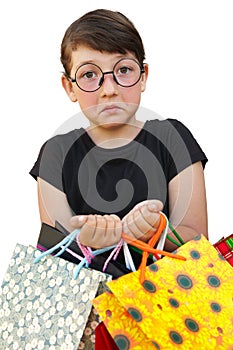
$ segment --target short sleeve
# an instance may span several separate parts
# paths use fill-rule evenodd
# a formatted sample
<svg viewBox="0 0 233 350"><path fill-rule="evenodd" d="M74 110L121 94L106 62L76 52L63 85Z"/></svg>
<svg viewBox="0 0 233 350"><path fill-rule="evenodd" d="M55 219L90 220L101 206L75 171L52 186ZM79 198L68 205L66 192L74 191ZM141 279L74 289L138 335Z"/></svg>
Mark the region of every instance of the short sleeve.
<svg viewBox="0 0 233 350"><path fill-rule="evenodd" d="M208 160L205 154L199 144L190 131L184 124L177 120L173 119L169 119L168 121L170 124L171 131L170 144L170 148L171 160L169 170L169 180L170 180L183 170L189 166L201 160L203 168Z"/></svg>
<svg viewBox="0 0 233 350"><path fill-rule="evenodd" d="M182 123L178 120L174 119L167 119L163 120L151 121L148 125L149 130L160 142L164 146L163 151L162 158L164 159L164 163L165 171L167 175L167 180L168 182L183 170L189 166L196 162L201 161L204 169L206 163L208 159L195 138L187 127Z"/></svg>
<svg viewBox="0 0 233 350"><path fill-rule="evenodd" d="M63 192L63 167L66 156L69 150L72 146L75 141L79 138L82 132L76 129L66 134L62 135L57 135L53 137L44 143L40 150L37 160L32 168L29 173L32 177L36 179L39 177L52 185Z"/></svg>

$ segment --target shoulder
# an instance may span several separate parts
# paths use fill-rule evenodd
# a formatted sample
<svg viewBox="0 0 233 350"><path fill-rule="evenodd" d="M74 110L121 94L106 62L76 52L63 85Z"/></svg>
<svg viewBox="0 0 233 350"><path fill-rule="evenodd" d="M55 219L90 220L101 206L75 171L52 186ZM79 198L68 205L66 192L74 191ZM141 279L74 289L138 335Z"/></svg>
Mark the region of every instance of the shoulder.
<svg viewBox="0 0 233 350"><path fill-rule="evenodd" d="M46 141L46 143L54 144L58 144L62 145L67 144L74 142L82 136L85 132L85 130L81 128L79 129L75 129L66 133L62 134L56 134Z"/></svg>
<svg viewBox="0 0 233 350"><path fill-rule="evenodd" d="M58 134L52 137L46 141L42 147L42 149L43 153L47 152L51 154L52 153L57 153L64 157L71 148L76 141L80 139L80 138L85 132L85 130L81 128L82 129L76 129L71 131L64 134Z"/></svg>
<svg viewBox="0 0 233 350"><path fill-rule="evenodd" d="M168 118L166 119L158 119L148 120L145 124L145 129L152 134L162 141L167 142L171 139L177 139L177 138L181 139L185 142L187 140L194 137L190 131L181 121L177 119Z"/></svg>
<svg viewBox="0 0 233 350"><path fill-rule="evenodd" d="M49 139L43 144L41 148L36 162L33 168L37 168L37 173L43 169L43 173L47 169L55 169L62 167L67 154L72 147L74 143L78 140L85 131L84 129L76 129L71 131L64 134L59 134L55 135Z"/></svg>
<svg viewBox="0 0 233 350"><path fill-rule="evenodd" d="M188 129L180 120L176 119L169 118L165 119L160 119L156 118L158 119L147 120L145 127L150 130L156 130L156 129L160 131L168 131L166 132L173 130L180 130L184 129L188 130Z"/></svg>
<svg viewBox="0 0 233 350"><path fill-rule="evenodd" d="M181 121L177 119L173 119L169 118L170 119L158 120L160 119L151 120L146 123L146 129L151 133L155 135L163 144L170 153L174 159L189 159L191 158L193 162L196 161L203 160L203 163L207 161L206 155L205 155L198 142L191 132L188 127L184 125Z"/></svg>

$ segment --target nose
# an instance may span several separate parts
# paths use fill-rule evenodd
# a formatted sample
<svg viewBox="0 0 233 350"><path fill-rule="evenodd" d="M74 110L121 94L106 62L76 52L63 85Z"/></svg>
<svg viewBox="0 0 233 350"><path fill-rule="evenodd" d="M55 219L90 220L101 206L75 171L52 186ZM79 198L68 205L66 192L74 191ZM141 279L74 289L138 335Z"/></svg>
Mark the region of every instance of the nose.
<svg viewBox="0 0 233 350"><path fill-rule="evenodd" d="M108 95L113 95L117 94L117 84L114 77L113 72L105 72L100 80L99 84L101 88L101 95L103 96L105 95L110 96Z"/></svg>

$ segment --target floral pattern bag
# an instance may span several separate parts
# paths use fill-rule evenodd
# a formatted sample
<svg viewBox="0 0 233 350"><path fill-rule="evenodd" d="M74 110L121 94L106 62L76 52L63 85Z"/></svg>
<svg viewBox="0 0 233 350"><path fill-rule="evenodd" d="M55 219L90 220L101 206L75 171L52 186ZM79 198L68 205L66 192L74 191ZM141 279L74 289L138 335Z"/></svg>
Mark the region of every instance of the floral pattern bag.
<svg viewBox="0 0 233 350"><path fill-rule="evenodd" d="M77 278L73 279L73 274L77 265L60 258L50 255L46 256L38 263L34 264L34 259L42 253L33 247L28 247L17 244L7 270L0 289L0 350L10 350L14 349L27 350L31 349L44 350L51 350L94 349L94 330L99 321L99 317L93 308L91 301L102 287L104 291L104 281L112 279L110 276L98 271L86 268L82 268Z"/></svg>
<svg viewBox="0 0 233 350"><path fill-rule="evenodd" d="M133 272L107 283L112 293L107 292L94 299L93 304L119 348L123 350L131 349L184 350L198 349L213 350L233 350L233 271L232 267L216 250L204 236L199 236L177 249L177 253L185 257L185 261L165 257L146 267L143 281L140 281L140 271Z"/></svg>

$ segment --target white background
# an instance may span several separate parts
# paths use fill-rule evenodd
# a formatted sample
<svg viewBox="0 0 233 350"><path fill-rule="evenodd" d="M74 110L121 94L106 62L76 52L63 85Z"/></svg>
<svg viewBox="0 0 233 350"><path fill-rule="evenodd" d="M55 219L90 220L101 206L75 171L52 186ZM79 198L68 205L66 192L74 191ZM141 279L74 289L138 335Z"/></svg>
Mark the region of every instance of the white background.
<svg viewBox="0 0 233 350"><path fill-rule="evenodd" d="M209 236L212 243L233 232L232 207L232 129L231 124L233 113L233 56L232 47L233 25L232 0L194 0L126 1L121 0L113 1L43 0L37 1L19 0L1 2L0 14L1 76L1 194L1 222L0 245L1 251L0 280L5 271L16 242L35 245L40 229L40 225L37 205L36 182L27 174L35 161L42 143L53 134L60 125L79 111L78 106L70 102L60 84L60 44L66 28L75 20L87 11L99 8L106 8L121 11L133 21L140 33L144 42L150 74L146 91L143 95L142 106L157 112L164 118L170 117L180 119L192 132L205 152L209 160L205 169L209 217Z"/></svg>

